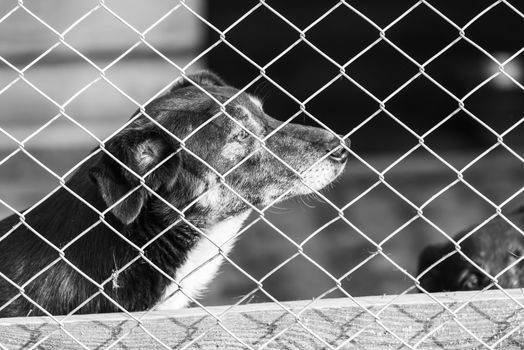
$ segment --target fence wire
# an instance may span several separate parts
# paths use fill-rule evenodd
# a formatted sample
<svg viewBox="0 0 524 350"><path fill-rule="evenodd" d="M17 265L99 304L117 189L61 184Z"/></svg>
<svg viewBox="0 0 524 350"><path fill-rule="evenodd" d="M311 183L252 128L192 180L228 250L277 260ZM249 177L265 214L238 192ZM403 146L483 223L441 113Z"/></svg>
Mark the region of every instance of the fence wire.
<svg viewBox="0 0 524 350"><path fill-rule="evenodd" d="M256 347L247 343L223 324L222 318L256 293L261 292L295 319L296 323L330 349L342 349L372 325L377 324L406 347L415 350L435 333L452 323L466 332L484 348L494 349L519 330L520 326L508 330L506 335L489 344L463 324L457 315L485 290L495 287L504 293L521 310L524 306L498 284L498 277L524 260L520 257L496 275L491 275L479 266L461 250L461 243L494 218L501 218L520 233L524 232L503 214L502 208L524 191L524 187L500 204L496 204L464 178L464 173L495 148L501 146L524 164L524 159L504 142L504 137L524 122L524 117L502 133L498 133L467 108L466 100L482 87L499 76L505 76L523 91L524 86L506 71L505 67L523 52L523 48L501 62L467 35L467 28L498 6L506 6L524 20L524 14L506 0L495 1L461 27L427 1L418 1L385 27L381 27L370 18L346 1L340 1L302 30L265 1L261 0L227 28L221 31L193 9L190 2L181 0L148 28L142 31L138 30L113 10L109 4L102 0L63 31L58 31L33 12L23 1L19 0L13 9L0 18L0 24L16 12L25 12L43 25L56 36L56 42L26 66L20 69L0 55L0 61L16 72L18 76L0 90L1 95L18 81L23 81L58 109L58 114L21 141L0 127L0 132L19 146L0 161L0 167L19 153L24 154L59 181L59 186L22 213L0 198L0 203L19 216L19 222L0 238L1 242L19 227L24 226L56 251L59 257L23 284L18 285L3 274L0 275L18 290L19 294L0 307L0 311L19 297L25 298L60 327L43 337L30 348L37 348L56 333L61 331L70 336L80 347L89 348L68 331L65 322L95 297L102 295L135 322L135 326L117 339L112 339L107 348L115 347L136 329L140 329L162 347L170 348L147 329L142 321L154 308L136 317L105 293L104 288L114 282L111 276L101 283L96 282L66 258L65 250L99 224L105 225L137 251L137 257L113 272L118 275L139 261L144 261L180 288L173 293L181 292L216 321L216 325L232 336L243 346L250 349L263 348L276 341L290 329L285 329ZM382 112L418 140L417 144L399 157L384 170L379 171L353 150L347 150L377 176L377 181L344 206L338 207L321 193L309 188L338 213L336 217L312 233L299 244L265 217L266 211L289 193L291 189L262 209L254 206L226 182L227 176L250 158L251 154L225 173L220 173L196 154L186 147L187 140L220 115L225 115L242 127L240 123L226 112L226 106L261 79L265 79L299 105L299 110L271 134L262 139L245 129L260 142L263 148L301 179L304 185L308 186L303 177L329 154L300 174L265 146L265 141L298 116L303 113L342 141L349 138ZM105 142L143 115L180 143L180 150L192 155L218 177L220 183L244 202L258 215L231 240L241 235L258 222L264 222L295 247L295 253L261 278L254 278L221 251L221 246L211 240L206 233L185 218L184 214L208 192L203 193L184 208L176 208L147 185L145 179L175 154L169 157L141 177L104 148ZM106 71L125 58L133 49L142 44L146 46L179 72L181 77L186 79L220 106L221 111L181 140L146 113L145 106L168 90L175 81L170 82L143 104L139 103L106 76ZM101 152L105 153L138 179L139 183L132 191L108 208L101 212L67 186L66 179L84 163ZM145 249L174 226L181 223L187 224L217 248L218 254L201 265L179 282L153 263L144 253ZM143 246L137 246L113 227L105 218L107 213L141 187L179 214L180 218ZM98 221L60 249L49 241L26 221L26 216L61 188L65 190L99 215ZM104 140L99 138L67 112L68 105L98 81L104 81L138 108L139 113ZM59 118L65 118L80 128L101 146L62 176L54 172L26 149L27 143ZM256 288L220 313L216 314L185 292L182 283L207 263L220 256L255 284ZM225 103L221 103L187 75L194 64L219 44L225 44L259 71L258 76L243 87ZM67 47L98 72L98 76L76 92L65 103L59 103L35 85L25 76L25 72L43 59L59 45ZM182 8L219 35L219 39L184 66L178 65L148 42L147 35L171 14ZM262 67L228 40L228 33L259 8L266 8L295 31L298 39ZM66 40L66 35L96 11L104 11L136 34L137 42L105 67L100 67ZM341 78L347 80L376 102L377 110L345 135L339 136L308 110L306 104ZM344 6L364 20L377 31L376 40L344 63L338 63L309 40L308 33L334 11ZM323 229L337 221L345 223L376 248L374 252L338 279L304 252L304 245L320 233ZM97 287L98 291L64 317L58 318L25 294L25 287L61 261L65 263ZM265 72L299 43L305 43L339 70L336 76L305 99L299 100ZM345 211L379 185L385 185L417 213L404 224L380 242L375 242L344 216ZM455 250L444 256L416 277L384 253L383 247L405 227L420 218L436 230L455 246ZM351 64L379 43L386 43L418 68L417 72L383 100L377 97L345 72ZM456 102L456 109L423 134L417 133L388 110L388 102L419 77L425 78ZM445 47L425 61L419 62L404 51L388 37L388 32L414 10L423 6L435 13L456 30L456 38ZM424 210L432 201L457 184L464 184L492 207L496 212L457 241L424 214ZM456 179L421 205L416 205L394 187L387 179L388 171L419 149L426 150L456 175ZM470 44L500 68L493 74L462 96L456 96L425 71L427 66L460 42ZM457 168L427 145L425 140L458 112L463 112L495 137L497 142L462 168ZM337 345L331 344L313 331L301 318L302 314L336 289L357 304L372 318L372 322ZM297 312L291 310L264 289L264 282L298 256L303 257L326 275L333 283L334 287L318 296ZM378 310L373 310L363 305L342 287L342 281L348 277L376 256L380 256L390 263L414 284ZM463 303L450 307L424 289L419 279L451 255L459 255L488 277L492 283ZM398 298L418 288L450 315L448 320L433 326L416 342L404 338L387 327L380 317ZM183 349L194 347L212 328L183 345Z"/></svg>

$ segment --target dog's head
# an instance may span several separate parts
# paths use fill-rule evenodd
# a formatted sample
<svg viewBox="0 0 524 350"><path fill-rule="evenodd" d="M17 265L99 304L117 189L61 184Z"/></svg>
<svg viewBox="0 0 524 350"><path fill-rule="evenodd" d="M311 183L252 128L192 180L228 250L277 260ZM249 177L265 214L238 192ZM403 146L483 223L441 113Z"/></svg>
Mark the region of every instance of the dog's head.
<svg viewBox="0 0 524 350"><path fill-rule="evenodd" d="M202 72L177 81L168 93L151 102L146 108L146 113L154 122L141 114L127 127L106 143L105 148L113 156L103 155L90 170L91 178L95 181L106 204L113 207L112 213L125 224L133 222L146 205L156 199L157 207L160 202L149 190L153 191L180 210L189 205L204 210L217 220L246 210L252 206L267 206L275 201L320 190L331 182L342 172L348 156L347 145L340 137L320 128L310 127L277 121L266 114L259 100L228 85L214 74L207 72ZM216 101L226 104L224 111ZM135 175L143 176L143 184ZM135 174L126 169L122 164L132 170Z"/></svg>
<svg viewBox="0 0 524 350"><path fill-rule="evenodd" d="M425 272L420 281L423 289L429 292L458 291L464 291L481 289L490 284L489 278L460 254L456 253L436 265L426 272L425 271L445 256L454 251L454 246L450 243L445 244L427 246L422 252L419 258L419 274Z"/></svg>
<svg viewBox="0 0 524 350"><path fill-rule="evenodd" d="M430 245L423 250L419 258L419 274L424 273L420 280L422 288L430 292L479 290L491 285L492 281L486 273L492 276L497 276L498 284L504 288L515 288L524 284L523 262L516 263L524 253L524 239L521 234L507 223L501 220L495 220L467 238L460 243L460 249L464 256L457 252L454 244L449 243ZM465 230L454 238L458 241L471 230ZM453 251L453 255L447 256Z"/></svg>

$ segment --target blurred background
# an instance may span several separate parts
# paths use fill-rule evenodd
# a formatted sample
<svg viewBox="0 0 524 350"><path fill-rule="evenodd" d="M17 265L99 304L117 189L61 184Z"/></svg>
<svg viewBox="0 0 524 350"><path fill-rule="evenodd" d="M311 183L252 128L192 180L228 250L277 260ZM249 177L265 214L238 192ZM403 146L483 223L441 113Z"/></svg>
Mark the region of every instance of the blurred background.
<svg viewBox="0 0 524 350"><path fill-rule="evenodd" d="M402 293L414 284L410 278L381 255L369 259L380 242L386 255L409 274L416 275L418 254L428 244L446 240L436 229L417 216L416 210L401 197L419 206L458 178L450 166L460 170L485 152L491 150L464 171L464 178L493 203L501 204L524 186L524 164L503 146L494 147L498 139L488 128L504 135L504 143L523 157L524 90L503 75L476 88L499 68L484 52L502 61L518 53L504 68L519 83L523 83L524 18L514 10L524 12L524 3L513 1L496 5L464 29L467 39L458 40L460 32L449 21L462 28L495 1L427 1L449 20L444 19L423 3L396 21L417 2L376 0L346 2L368 19L343 4L324 16L338 1L266 1L273 11L253 1L223 1L186 0L192 11L171 0L105 0L105 4L114 14L88 0L24 0L24 6L48 25L63 33L64 44L52 30L25 10L17 7L17 1L3 0L0 7L0 128L21 141L32 135L24 147L51 170L62 175L80 161L97 142L68 116L100 138L107 137L127 120L137 108L133 101L144 103L179 76L179 70L169 60L181 67L191 64L187 71L209 68L240 89L260 75L253 63L264 66L267 77L259 79L247 89L263 99L267 113L283 121L295 116L294 122L315 125L316 121L300 111L299 105L289 94L306 103L306 111L333 130L350 137L356 157L352 157L341 180L324 194L336 205L344 208L344 219L325 225L339 215L332 206L312 198L298 199L278 204L265 217L298 245L315 232L304 246L304 253L318 265L299 255L264 279L264 289L278 300L312 299L336 285L322 270L342 279L342 287L353 296ZM19 211L37 202L58 185L58 181L41 166L21 152L10 156L18 147L15 142L0 131L0 198ZM297 252L297 247L270 226L259 221L246 231L230 258L256 279L261 279ZM495 209L469 187L459 182L425 206L424 215L450 235L492 216ZM257 286L233 265L226 263L202 302L206 305L235 303ZM421 146L397 163L398 158L419 144L412 131L421 136L431 130L424 138L425 144L448 162L447 166ZM386 30L386 38L413 60L406 57L384 39L369 48L381 35L369 21ZM378 112L379 104L357 85L385 102L388 113ZM244 302L261 302L269 299L260 291ZM504 207L508 212L521 203L518 195ZM395 191L380 183L378 174L370 166L382 173ZM464 100L465 108L476 117L458 109L458 102L450 94ZM418 75L420 69L412 60L422 64L432 80ZM145 34L148 46L127 23ZM12 212L0 204L1 219ZM51 100L65 105L65 117ZM345 64L345 72L354 82L338 75ZM307 31L302 42L296 28ZM224 43L218 31L226 31ZM95 65L103 69L106 82ZM342 296L337 290L328 297ZM23 80L16 70L23 70Z"/></svg>

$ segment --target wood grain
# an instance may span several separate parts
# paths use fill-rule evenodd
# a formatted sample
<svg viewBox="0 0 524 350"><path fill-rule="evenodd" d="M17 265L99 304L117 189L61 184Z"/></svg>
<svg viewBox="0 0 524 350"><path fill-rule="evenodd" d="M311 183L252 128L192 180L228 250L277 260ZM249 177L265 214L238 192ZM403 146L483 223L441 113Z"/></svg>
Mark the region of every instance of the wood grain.
<svg viewBox="0 0 524 350"><path fill-rule="evenodd" d="M417 349L482 349L482 345L471 333L490 346L495 344L499 349L521 349L524 345L524 336L518 327L522 326L522 308L500 291L482 292L437 293L432 296L452 310L459 308L466 301L471 301L456 314L456 318L427 295L415 294L400 296L361 297L356 300L374 313L388 305L377 320L369 313L349 299L331 299L315 302L300 314L300 322L275 303L255 304L234 307L223 315L220 324L253 349L265 345L265 349L317 349L341 346L342 349L400 349L407 348L397 337L410 346L419 343ZM177 349L187 346L197 349L239 349L247 348L222 328L213 317L201 309L193 308L184 310L153 312L143 317L141 326L124 314L106 314L73 316L64 321L64 329L90 349L106 348L128 333L114 348L119 349L170 348ZM9 349L30 348L39 343L38 349L69 349L82 348L53 321L46 317L0 319L1 344ZM285 302L286 307L296 313L308 305L310 301ZM519 289L506 291L521 303L524 299L524 292ZM217 316L228 307L209 307L209 311ZM161 341L162 345L152 338L148 332ZM505 336L516 328L512 334Z"/></svg>

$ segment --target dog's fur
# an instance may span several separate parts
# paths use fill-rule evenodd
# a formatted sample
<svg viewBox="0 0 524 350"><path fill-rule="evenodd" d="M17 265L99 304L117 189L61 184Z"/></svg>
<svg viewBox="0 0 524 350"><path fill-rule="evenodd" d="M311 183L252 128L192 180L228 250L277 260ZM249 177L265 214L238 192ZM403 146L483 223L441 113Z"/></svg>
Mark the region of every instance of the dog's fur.
<svg viewBox="0 0 524 350"><path fill-rule="evenodd" d="M282 123L265 114L259 100L243 92L225 107L227 112L246 128L249 133L223 114L195 132L185 143L186 152L169 133L183 139L220 111L219 105L187 79L177 81L168 93L151 102L145 112L159 123L159 127L142 115L105 144L106 150L140 176L147 175L143 184L110 156L101 151L92 155L66 183L67 189L61 189L25 215L23 221L15 214L0 222L0 317L51 314L114 312L121 310L118 305L128 311L146 310L158 304L163 308L178 308L186 306L190 301L169 278L159 272L157 268L180 283L184 292L196 298L213 277L222 261L217 244L223 254L227 254L233 245L235 235L250 212L251 207L219 181L219 177L194 154L222 175L249 155L254 154L225 177L225 182L247 201L256 206L266 206L291 188L286 198L311 192L288 167L266 150L249 132L264 138ZM324 129L288 124L265 141L267 147L296 171L302 172L318 162L304 177L304 181L315 190L319 190L334 180L342 172L348 153L340 144L339 139ZM238 92L212 73L202 72L188 77L222 103ZM75 193L101 212L114 205L102 223L98 214L70 192ZM184 213L185 219L192 224L178 222L181 216L162 200L181 210L189 206ZM60 259L61 254L47 242L62 250L67 261ZM198 232L192 225L203 231L213 243ZM104 283L102 289L92 282ZM150 194L146 186L159 195ZM6 279L24 288L19 289Z"/></svg>
<svg viewBox="0 0 524 350"><path fill-rule="evenodd" d="M432 268L420 278L421 286L428 292L480 290L492 284L492 281L481 269L493 277L517 261L524 253L524 236L502 218L496 218L491 221L460 243L460 250L480 268L476 267L458 253L453 254ZM455 246L450 242L442 244L430 245L424 249L419 258L419 274L423 272L445 256L455 250ZM515 288L524 286L524 263L521 261L498 277L498 284L504 288ZM520 229L524 229L524 212L516 212L508 216L509 220ZM454 240L458 241L475 228L471 227L454 236Z"/></svg>

